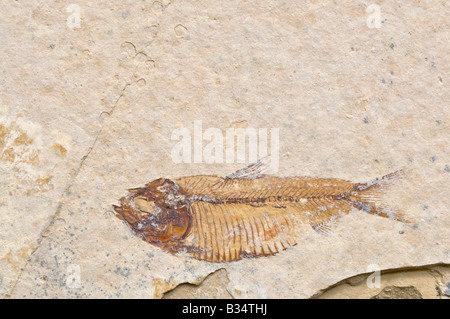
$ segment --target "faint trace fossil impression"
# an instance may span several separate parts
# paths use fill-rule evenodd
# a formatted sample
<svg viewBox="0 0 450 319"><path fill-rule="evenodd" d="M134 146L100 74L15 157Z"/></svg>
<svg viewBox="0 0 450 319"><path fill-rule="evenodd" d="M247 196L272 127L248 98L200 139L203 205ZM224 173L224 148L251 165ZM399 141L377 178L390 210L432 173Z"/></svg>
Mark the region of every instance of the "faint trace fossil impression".
<svg viewBox="0 0 450 319"><path fill-rule="evenodd" d="M129 194L121 198L119 206L113 205L117 217L123 220L142 239L172 254L186 253L198 259L213 262L225 262L254 257L270 256L297 244L297 235L303 224L308 224L320 234L326 234L332 231L336 224L337 219L347 214L355 208L371 214L409 223L402 213L383 204L383 193L397 180L403 175L404 171L400 170L368 183L353 183L345 180L330 178L292 177L280 177L264 174L264 169L268 166L264 159L225 177L206 175L182 177L174 180L163 178L157 179L140 188L129 189Z"/></svg>

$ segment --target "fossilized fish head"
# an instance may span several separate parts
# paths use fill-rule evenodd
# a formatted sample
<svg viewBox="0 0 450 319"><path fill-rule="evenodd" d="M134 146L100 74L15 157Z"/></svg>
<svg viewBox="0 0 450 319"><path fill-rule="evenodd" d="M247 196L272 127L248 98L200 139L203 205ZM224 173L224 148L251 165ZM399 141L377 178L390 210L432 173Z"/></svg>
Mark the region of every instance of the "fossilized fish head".
<svg viewBox="0 0 450 319"><path fill-rule="evenodd" d="M133 231L148 242L167 250L170 250L179 243L188 230L190 217L188 211L188 204L185 196L183 192L176 183L168 179L158 179L141 188L129 189L129 194L121 198L120 202L120 206L113 205L117 217L121 219L130 226Z"/></svg>

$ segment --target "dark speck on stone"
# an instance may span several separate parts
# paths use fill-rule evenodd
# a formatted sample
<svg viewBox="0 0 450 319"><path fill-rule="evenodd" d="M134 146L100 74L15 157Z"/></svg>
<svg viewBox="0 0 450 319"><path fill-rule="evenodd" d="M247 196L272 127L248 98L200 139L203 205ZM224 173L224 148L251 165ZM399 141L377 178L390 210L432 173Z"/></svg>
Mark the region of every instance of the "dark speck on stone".
<svg viewBox="0 0 450 319"><path fill-rule="evenodd" d="M114 271L115 273L120 275L124 277L128 277L128 276L130 273L130 269L126 267L122 268L121 267L117 267L115 271Z"/></svg>
<svg viewBox="0 0 450 319"><path fill-rule="evenodd" d="M423 210L426 210L430 207L428 205L423 205Z"/></svg>
<svg viewBox="0 0 450 319"><path fill-rule="evenodd" d="M395 46L392 42L390 45L391 50L392 49L393 50Z"/></svg>
<svg viewBox="0 0 450 319"><path fill-rule="evenodd" d="M433 162L437 161L436 160L436 156L433 156L429 159Z"/></svg>
<svg viewBox="0 0 450 319"><path fill-rule="evenodd" d="M441 123L441 121L439 120L437 120L435 121L437 125L440 125Z"/></svg>
<svg viewBox="0 0 450 319"><path fill-rule="evenodd" d="M450 168L449 165L445 165L444 170L445 171L449 173L450 172Z"/></svg>
<svg viewBox="0 0 450 319"><path fill-rule="evenodd" d="M55 48L55 44L50 44L50 48L53 49Z"/></svg>
<svg viewBox="0 0 450 319"><path fill-rule="evenodd" d="M408 162L412 163L414 160L412 157L408 157Z"/></svg>
<svg viewBox="0 0 450 319"><path fill-rule="evenodd" d="M363 121L364 121L365 124L368 124L369 122L369 120L366 116Z"/></svg>

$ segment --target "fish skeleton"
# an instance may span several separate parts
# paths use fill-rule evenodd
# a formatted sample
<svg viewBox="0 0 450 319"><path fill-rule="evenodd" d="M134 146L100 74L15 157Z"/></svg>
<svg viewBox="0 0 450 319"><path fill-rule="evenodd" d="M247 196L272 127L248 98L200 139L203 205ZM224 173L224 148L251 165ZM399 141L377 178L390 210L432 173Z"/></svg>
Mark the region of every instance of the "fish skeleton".
<svg viewBox="0 0 450 319"><path fill-rule="evenodd" d="M383 194L405 171L400 170L368 183L353 183L342 179L302 177L281 177L262 174L264 165L260 161L225 177L209 175L188 176L175 179L159 178L140 188L129 189L129 194L121 198L119 206L113 205L117 217L121 219L139 236L147 242L173 254L184 252L198 259L211 262L225 262L254 257L271 256L297 244L297 236L302 225L308 224L320 234L328 234L336 225L336 220L354 209L403 222L410 222L402 213L390 208L383 203Z"/></svg>

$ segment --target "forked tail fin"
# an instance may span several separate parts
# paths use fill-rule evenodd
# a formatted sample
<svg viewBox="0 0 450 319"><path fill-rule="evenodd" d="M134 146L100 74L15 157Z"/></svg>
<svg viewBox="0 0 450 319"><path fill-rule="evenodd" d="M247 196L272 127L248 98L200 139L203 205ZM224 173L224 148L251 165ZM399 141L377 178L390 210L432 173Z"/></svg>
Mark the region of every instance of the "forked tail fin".
<svg viewBox="0 0 450 319"><path fill-rule="evenodd" d="M409 223L411 220L405 217L403 213L397 209L389 206L384 203L384 197L391 187L400 179L405 176L406 171L402 169L384 176L380 179L376 179L368 183L356 184L355 185L350 197L351 204L356 208L371 214L396 220Z"/></svg>

